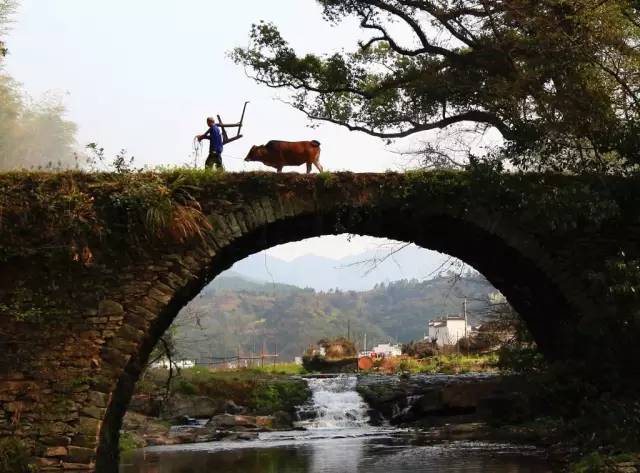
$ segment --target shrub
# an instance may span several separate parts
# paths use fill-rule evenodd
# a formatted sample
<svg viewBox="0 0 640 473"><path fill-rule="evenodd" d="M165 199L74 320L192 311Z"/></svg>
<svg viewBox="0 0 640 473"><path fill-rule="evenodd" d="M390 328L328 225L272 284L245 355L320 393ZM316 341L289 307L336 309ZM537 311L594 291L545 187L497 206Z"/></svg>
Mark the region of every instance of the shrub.
<svg viewBox="0 0 640 473"><path fill-rule="evenodd" d="M0 473L31 473L37 470L30 463L31 459L28 451L22 442L14 438L5 438L0 440Z"/></svg>

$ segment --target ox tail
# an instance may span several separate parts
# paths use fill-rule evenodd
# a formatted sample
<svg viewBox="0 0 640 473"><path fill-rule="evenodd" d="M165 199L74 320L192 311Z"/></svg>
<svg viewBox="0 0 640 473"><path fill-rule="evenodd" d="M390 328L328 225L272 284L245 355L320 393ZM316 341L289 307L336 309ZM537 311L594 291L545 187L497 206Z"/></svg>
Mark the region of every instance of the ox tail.
<svg viewBox="0 0 640 473"><path fill-rule="evenodd" d="M311 143L314 147L320 147L321 143L320 142L316 140L312 140Z"/></svg>

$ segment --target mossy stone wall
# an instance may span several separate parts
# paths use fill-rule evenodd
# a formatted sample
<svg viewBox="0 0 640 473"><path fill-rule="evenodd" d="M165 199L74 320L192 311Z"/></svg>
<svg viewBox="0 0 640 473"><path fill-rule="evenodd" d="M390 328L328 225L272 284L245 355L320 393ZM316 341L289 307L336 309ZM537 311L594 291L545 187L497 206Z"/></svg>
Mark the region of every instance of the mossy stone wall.
<svg viewBox="0 0 640 473"><path fill-rule="evenodd" d="M450 172L394 174L324 174L313 176L260 173L224 174L177 171L161 174L0 174L0 436L20 439L43 469L117 472L118 434L133 388L154 345L182 307L218 274L244 257L275 245L327 234L354 233L408 241L461 258L484 274L523 316L542 350L551 358L578 360L606 370L623 362L638 377L640 368L627 363L640 357L640 308L640 180L531 174L513 175Z"/></svg>

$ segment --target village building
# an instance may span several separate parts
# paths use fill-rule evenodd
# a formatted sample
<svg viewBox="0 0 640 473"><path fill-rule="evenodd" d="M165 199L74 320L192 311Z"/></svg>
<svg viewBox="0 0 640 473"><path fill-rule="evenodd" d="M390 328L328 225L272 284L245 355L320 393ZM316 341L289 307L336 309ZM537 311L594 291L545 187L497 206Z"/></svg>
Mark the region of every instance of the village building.
<svg viewBox="0 0 640 473"><path fill-rule="evenodd" d="M192 368L196 366L196 362L191 360L180 360L178 361L173 361L172 363L174 368L185 369ZM170 369L170 362L167 358L163 358L151 364L151 368L158 369Z"/></svg>
<svg viewBox="0 0 640 473"><path fill-rule="evenodd" d="M472 328L468 323L464 316L454 315L456 316L448 316L438 319L431 320L428 324L428 333L423 339L436 343L439 347L456 345L459 340L471 334Z"/></svg>
<svg viewBox="0 0 640 473"><path fill-rule="evenodd" d="M383 357L386 358L402 355L402 347L399 345L393 345L389 343L382 343L377 345L371 349L367 356Z"/></svg>

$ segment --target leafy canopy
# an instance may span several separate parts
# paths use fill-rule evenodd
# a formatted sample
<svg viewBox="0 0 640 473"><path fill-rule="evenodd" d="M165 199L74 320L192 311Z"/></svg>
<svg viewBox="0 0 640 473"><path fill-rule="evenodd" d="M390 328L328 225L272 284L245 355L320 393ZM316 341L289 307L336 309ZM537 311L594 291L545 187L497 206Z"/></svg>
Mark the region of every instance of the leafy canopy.
<svg viewBox="0 0 640 473"><path fill-rule="evenodd" d="M400 138L428 130L444 129L471 123L476 134L491 128L499 130L505 141L495 158L506 159L522 169L629 171L640 163L640 2L633 0L319 0L326 20L334 23L355 15L367 37L354 51L320 55L298 55L273 24L261 23L252 26L250 47L235 49L231 57L246 67L257 81L271 87L292 90L292 105L313 119L327 121L382 138Z"/></svg>

